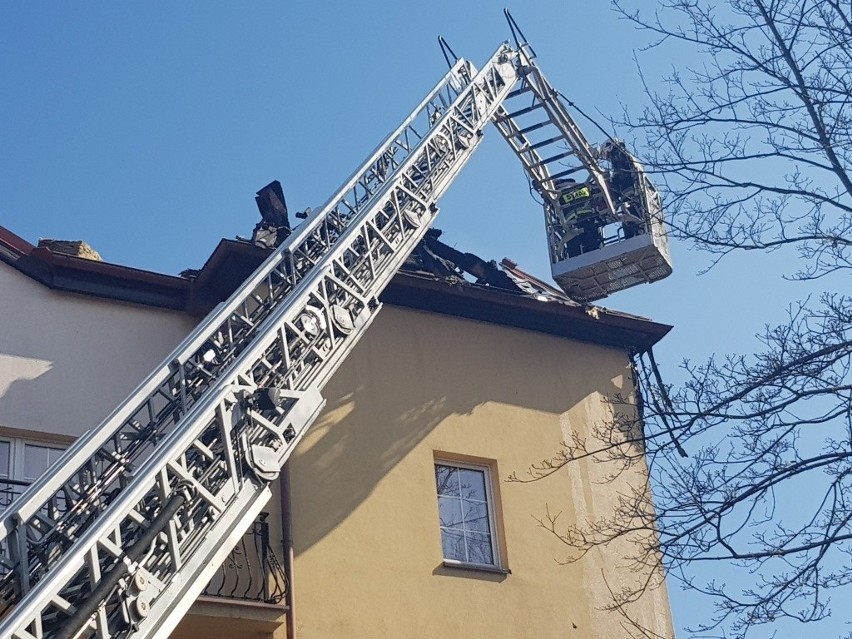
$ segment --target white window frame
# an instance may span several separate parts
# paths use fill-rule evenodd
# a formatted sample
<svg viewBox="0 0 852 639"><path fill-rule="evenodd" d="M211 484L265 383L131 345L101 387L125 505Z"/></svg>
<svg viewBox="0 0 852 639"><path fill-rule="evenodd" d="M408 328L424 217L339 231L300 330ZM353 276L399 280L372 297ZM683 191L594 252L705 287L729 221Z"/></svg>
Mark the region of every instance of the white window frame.
<svg viewBox="0 0 852 639"><path fill-rule="evenodd" d="M440 522L440 509L438 516L439 532L441 544L443 563L448 566L502 571L502 561L498 536L497 519L495 513L496 506L492 481L492 467L486 463L475 463L444 457L435 457L433 465L433 476L439 466L484 472L486 510L488 515L491 549L493 563L483 563L463 561L455 559L449 559L443 556L443 533ZM435 491L437 506L439 503L437 485Z"/></svg>
<svg viewBox="0 0 852 639"><path fill-rule="evenodd" d="M30 438L0 435L0 442L10 444L9 459L9 473L5 476L0 476L0 485L9 481L11 485L19 485L22 492L26 486L38 478L26 478L24 474L25 468L25 450L27 445L42 447L64 452L70 444L64 444L60 442L34 439ZM0 501L0 512L5 508ZM21 484L14 484L10 482L21 482ZM53 464L49 463L48 468Z"/></svg>

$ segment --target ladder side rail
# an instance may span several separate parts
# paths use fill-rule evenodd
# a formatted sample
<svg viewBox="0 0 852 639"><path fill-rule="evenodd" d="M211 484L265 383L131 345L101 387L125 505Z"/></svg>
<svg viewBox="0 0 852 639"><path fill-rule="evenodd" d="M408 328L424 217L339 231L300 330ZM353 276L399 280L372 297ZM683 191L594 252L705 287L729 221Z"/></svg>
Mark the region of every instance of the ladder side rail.
<svg viewBox="0 0 852 639"><path fill-rule="evenodd" d="M560 143L570 149L565 155L573 155L580 159L580 155L576 153L575 143L571 142L565 132L548 113L548 119L533 127L527 128L516 122L518 114L509 113L503 106L495 116L492 121L512 150L518 157L531 182L543 199L556 203L558 195L558 188L548 167L548 163L538 149L545 144L556 146ZM548 127L553 129L559 134L541 143L535 143L528 131L547 130ZM581 161L579 165L566 173L571 173L584 169L590 171L588 164ZM537 94L533 92L535 106L544 106ZM526 76L523 81L525 87L532 87Z"/></svg>
<svg viewBox="0 0 852 639"><path fill-rule="evenodd" d="M231 460L248 457L251 462L254 449L272 454L280 467L322 405L318 389L342 360L372 320L379 307L375 298L424 234L437 210L434 201L445 191L479 143L478 133L516 81L510 51L504 46L436 125L382 196L343 237L341 243L323 259L318 276L296 296L280 307L250 346L239 355L231 376L217 380L215 393L207 393L163 443L98 522L64 555L62 564L38 584L0 625L2 636L28 637L30 630L44 629L71 604L69 592L96 591L102 573L110 574L120 564L116 535L145 529L145 521L157 517L151 513L164 510L163 499L183 489L202 497L192 502L199 507L196 515L174 523L172 529L186 534L164 534L160 556L146 559L151 569L142 573L149 584L164 585L169 560L197 571L208 568L210 560L199 561L181 551L179 540L207 546L206 557L222 551L222 539L203 528L217 522L228 539L247 526L259 505L234 506L235 517L220 503L246 491L246 502L262 504L266 484L250 474L235 477L242 467ZM235 427L228 423L238 403L224 399L273 382L287 393L286 407L273 416L260 414L238 419ZM190 601L207 583L176 568L172 572L172 592L153 601L154 606L175 608L174 589L189 588L180 601ZM122 591L123 597L98 609L110 611L111 619L99 612L94 623L101 624L138 613L139 592ZM302 320L320 309L321 326L312 336ZM352 324L341 323L334 310L344 309L354 315ZM152 623L162 631L161 614L151 614ZM108 628L98 627L102 636L115 636ZM309 360L304 370L297 365L300 360ZM133 621L144 627L147 616ZM297 410L307 402L309 409Z"/></svg>
<svg viewBox="0 0 852 639"><path fill-rule="evenodd" d="M543 104L549 115L551 120L565 136L568 142L581 161L594 176L602 174L592 147L560 99L559 93L548 81L534 59L526 50L522 50L519 57L520 70L530 89Z"/></svg>
<svg viewBox="0 0 852 639"><path fill-rule="evenodd" d="M612 215L616 215L616 210L604 172L600 167L590 145L580 129L559 98L558 92L551 86L535 63L531 59L525 69L532 90L542 102L552 122L562 131L578 158L583 163L598 186L607 204L607 208Z"/></svg>
<svg viewBox="0 0 852 639"><path fill-rule="evenodd" d="M534 95L535 103L544 109L550 124L558 130L564 142L582 164L576 169L585 168L600 190L610 215L616 217L616 206L605 175L597 160L596 153L563 103L558 93L552 86L536 63L528 47L520 46L518 65L524 89ZM505 110L495 115L493 122L521 162L533 185L545 202L545 223L551 260L553 264L562 259L566 244L575 232L559 213L558 199L559 189L551 175L550 169L520 125Z"/></svg>
<svg viewBox="0 0 852 639"><path fill-rule="evenodd" d="M521 161L534 187L540 192L544 189L553 190L552 185L548 185L549 174L542 162L542 157L536 150L532 148L533 144L529 140L521 131L521 127L511 118L505 107L501 107L495 114L493 122L500 133Z"/></svg>
<svg viewBox="0 0 852 639"><path fill-rule="evenodd" d="M503 105L491 120L520 161L533 187L541 196L545 209L545 234L548 240L548 249L553 263L564 247L565 227L566 225L559 214L559 208L557 203L559 191L557 184L537 148L538 146L510 114ZM559 132L559 136L553 136L570 146L562 131L550 120L547 124ZM568 174L587 168L581 162L578 166L559 173ZM522 80L522 86L528 93L530 85L525 76ZM549 137L548 141L556 141Z"/></svg>
<svg viewBox="0 0 852 639"><path fill-rule="evenodd" d="M191 406L229 362L222 362L216 371L202 365L205 345L217 336L222 349L229 348L231 357L251 339L252 331L236 332L233 326L246 323L249 307L266 312L311 270L310 258L295 260L293 254L307 256L306 243L315 248L329 244L329 226L339 232L358 210L364 206L411 151L410 141L422 135L415 129L427 130L434 110L452 100L472 77L472 65L460 60L424 99L411 114L371 155L326 204L303 224L266 261L241 288L209 315L97 430L90 431L58 461L56 470L38 480L6 510L0 524L1 566L7 571L0 579L0 591L5 602L15 598L11 591L25 592L41 574L40 559L27 551L26 539L49 540L53 531L40 513L60 511L56 504L76 495L93 505L109 490L114 490L117 479L140 462L152 447ZM69 518L92 519L90 505L87 512L71 513L61 525L63 539L79 532ZM153 427L140 425L137 418L141 412L152 416ZM249 319L256 327L263 318L262 311ZM23 521L30 534L15 535ZM235 331L243 344L233 343Z"/></svg>
<svg viewBox="0 0 852 639"><path fill-rule="evenodd" d="M545 212L545 230L551 262L557 261L563 253L566 242L571 236L567 231L568 225L559 212L558 199L559 189L556 181L551 174L534 144L506 110L502 106L501 109L492 121L522 164L533 188L540 194ZM563 174L570 174L587 168L582 164L559 172Z"/></svg>

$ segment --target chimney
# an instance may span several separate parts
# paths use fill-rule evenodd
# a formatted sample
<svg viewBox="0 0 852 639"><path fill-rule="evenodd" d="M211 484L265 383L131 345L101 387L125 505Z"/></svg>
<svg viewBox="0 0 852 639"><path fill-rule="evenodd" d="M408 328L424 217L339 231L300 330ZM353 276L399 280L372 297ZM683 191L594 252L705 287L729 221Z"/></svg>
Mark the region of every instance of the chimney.
<svg viewBox="0 0 852 639"><path fill-rule="evenodd" d="M75 241L46 239L39 238L38 248L46 248L56 254L66 255L96 261L102 261L101 256L88 244L84 241L80 240Z"/></svg>

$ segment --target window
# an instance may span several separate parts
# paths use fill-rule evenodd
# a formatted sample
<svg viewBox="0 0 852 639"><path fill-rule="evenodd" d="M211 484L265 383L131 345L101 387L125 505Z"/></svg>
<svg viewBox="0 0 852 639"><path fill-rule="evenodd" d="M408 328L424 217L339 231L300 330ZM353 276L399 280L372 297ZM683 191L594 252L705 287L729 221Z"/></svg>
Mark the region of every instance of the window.
<svg viewBox="0 0 852 639"><path fill-rule="evenodd" d="M24 488L45 472L50 465L64 452L64 447L58 445L16 438L0 437L0 511L10 504L15 497L22 492Z"/></svg>
<svg viewBox="0 0 852 639"><path fill-rule="evenodd" d="M439 520L444 562L494 567L499 566L499 560L494 521L493 498L491 494L490 471L488 467L454 462L436 462L435 471L439 511Z"/></svg>

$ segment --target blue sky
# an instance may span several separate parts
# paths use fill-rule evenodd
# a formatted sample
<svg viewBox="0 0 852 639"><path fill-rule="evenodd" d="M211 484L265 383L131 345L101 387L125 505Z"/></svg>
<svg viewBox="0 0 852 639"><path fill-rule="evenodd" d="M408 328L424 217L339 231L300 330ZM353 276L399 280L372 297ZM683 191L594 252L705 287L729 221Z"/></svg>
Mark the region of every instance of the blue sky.
<svg viewBox="0 0 852 639"><path fill-rule="evenodd" d="M0 223L34 244L39 237L87 240L107 261L174 274L188 267L200 267L222 236L249 235L257 217L253 193L274 178L282 181L291 211L319 206L391 129L400 122L447 69L435 39L442 34L458 54L480 65L509 34L499 3L434 0L428 3L368 2L136 3L3 3L0 17ZM777 274L792 258L782 252L767 258L736 257L700 276L708 257L674 244L675 275L662 282L619 294L601 304L647 316L677 327L657 351L665 370L674 375L679 360L756 347L752 335L800 293ZM600 2L543 1L507 3L539 55L539 62L553 84L600 121L643 103L633 56L646 40ZM539 276L549 276L541 209L531 198L520 165L493 129L476 155L442 201L438 225L449 243L487 259L510 257ZM651 83L668 69L666 59L648 53L646 72ZM686 602L673 593L678 626L685 624ZM593 125L578 120L592 141L602 140Z"/></svg>

